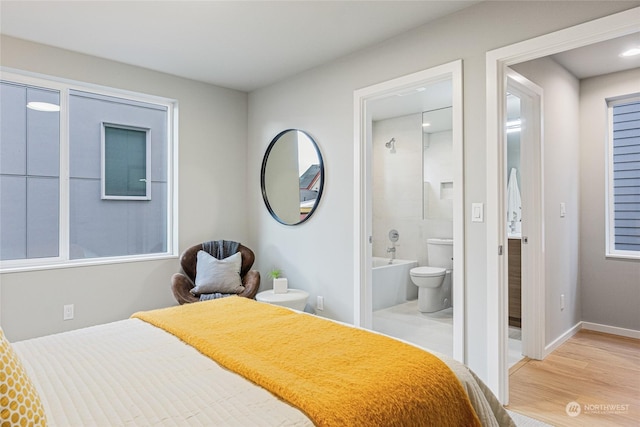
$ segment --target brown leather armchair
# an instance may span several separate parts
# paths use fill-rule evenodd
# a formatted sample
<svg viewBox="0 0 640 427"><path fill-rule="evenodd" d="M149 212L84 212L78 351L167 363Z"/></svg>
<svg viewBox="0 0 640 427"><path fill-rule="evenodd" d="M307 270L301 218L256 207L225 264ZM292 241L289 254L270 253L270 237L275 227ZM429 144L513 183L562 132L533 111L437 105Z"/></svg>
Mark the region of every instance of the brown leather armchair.
<svg viewBox="0 0 640 427"><path fill-rule="evenodd" d="M183 272L174 274L171 279L171 288L174 296L180 304L199 302L199 297L192 294L190 291L195 285L197 255L198 251L203 250L203 244L199 244L186 249L180 256L180 262ZM238 250L242 256L242 262L240 274L245 290L238 294L240 296L253 299L258 291L260 284L260 273L256 270L250 270L256 257L252 250L240 244Z"/></svg>

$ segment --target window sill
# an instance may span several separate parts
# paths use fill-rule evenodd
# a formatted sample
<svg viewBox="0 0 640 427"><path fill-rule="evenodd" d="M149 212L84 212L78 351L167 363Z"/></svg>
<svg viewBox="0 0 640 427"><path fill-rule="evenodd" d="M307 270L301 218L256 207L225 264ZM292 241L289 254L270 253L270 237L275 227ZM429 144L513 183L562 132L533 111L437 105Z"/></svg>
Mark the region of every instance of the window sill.
<svg viewBox="0 0 640 427"><path fill-rule="evenodd" d="M605 253L605 258L609 260L618 260L625 261L623 260L634 261L640 261L640 253L627 253L623 254L619 253Z"/></svg>
<svg viewBox="0 0 640 427"><path fill-rule="evenodd" d="M117 264L136 262L142 262L155 261L169 259L177 259L179 255L168 253L156 254L122 257L96 258L73 260L53 260L46 262L36 264L32 262L26 263L17 263L8 261L4 263L0 263L0 274L59 269L93 266Z"/></svg>

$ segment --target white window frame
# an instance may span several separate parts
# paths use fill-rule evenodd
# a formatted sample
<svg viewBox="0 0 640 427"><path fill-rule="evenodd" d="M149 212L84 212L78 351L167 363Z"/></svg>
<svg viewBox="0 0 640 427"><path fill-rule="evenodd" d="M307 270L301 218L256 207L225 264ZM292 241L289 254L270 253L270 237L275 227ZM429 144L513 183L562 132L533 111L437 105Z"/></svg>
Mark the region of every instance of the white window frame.
<svg viewBox="0 0 640 427"><path fill-rule="evenodd" d="M101 122L101 199L106 200L151 200L151 129L145 127L119 124L106 122ZM121 129L145 132L146 138L145 157L146 161L145 170L145 196L119 196L106 194L106 128Z"/></svg>
<svg viewBox="0 0 640 427"><path fill-rule="evenodd" d="M605 256L609 258L640 259L640 251L619 250L615 248L615 224L614 201L614 191L613 144L614 137L613 124L613 107L623 104L640 101L640 94L632 94L623 96L607 99L608 129L606 147L607 145L606 166L606 175L607 179L606 192L606 235L605 240L606 244L605 251Z"/></svg>
<svg viewBox="0 0 640 427"><path fill-rule="evenodd" d="M55 90L60 92L60 179L59 253L57 257L38 258L0 261L0 273L5 273L96 265L156 260L178 257L178 109L177 100L81 82L0 66L0 80ZM167 109L167 189L167 236L166 252L149 254L77 259L70 259L69 166L69 99L71 90L83 91L101 95L160 105ZM147 174L152 168L147 167Z"/></svg>

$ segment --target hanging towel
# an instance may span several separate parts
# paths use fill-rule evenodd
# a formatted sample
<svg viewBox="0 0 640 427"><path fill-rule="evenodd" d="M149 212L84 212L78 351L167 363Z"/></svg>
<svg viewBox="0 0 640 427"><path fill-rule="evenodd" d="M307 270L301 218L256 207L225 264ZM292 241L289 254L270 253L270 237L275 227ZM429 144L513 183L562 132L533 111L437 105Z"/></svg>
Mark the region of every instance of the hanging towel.
<svg viewBox="0 0 640 427"><path fill-rule="evenodd" d="M508 208L507 211L507 223L510 228L511 232L521 232L521 226L522 215L521 204L521 197L518 185L516 168L511 168L508 184L507 199Z"/></svg>

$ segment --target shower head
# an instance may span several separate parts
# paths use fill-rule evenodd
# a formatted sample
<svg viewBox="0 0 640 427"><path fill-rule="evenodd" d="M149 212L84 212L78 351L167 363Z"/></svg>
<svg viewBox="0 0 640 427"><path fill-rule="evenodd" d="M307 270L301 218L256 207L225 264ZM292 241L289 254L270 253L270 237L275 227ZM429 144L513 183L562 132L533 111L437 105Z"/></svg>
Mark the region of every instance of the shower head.
<svg viewBox="0 0 640 427"><path fill-rule="evenodd" d="M391 149L395 148L395 138L390 139L385 145L386 148L390 148Z"/></svg>

